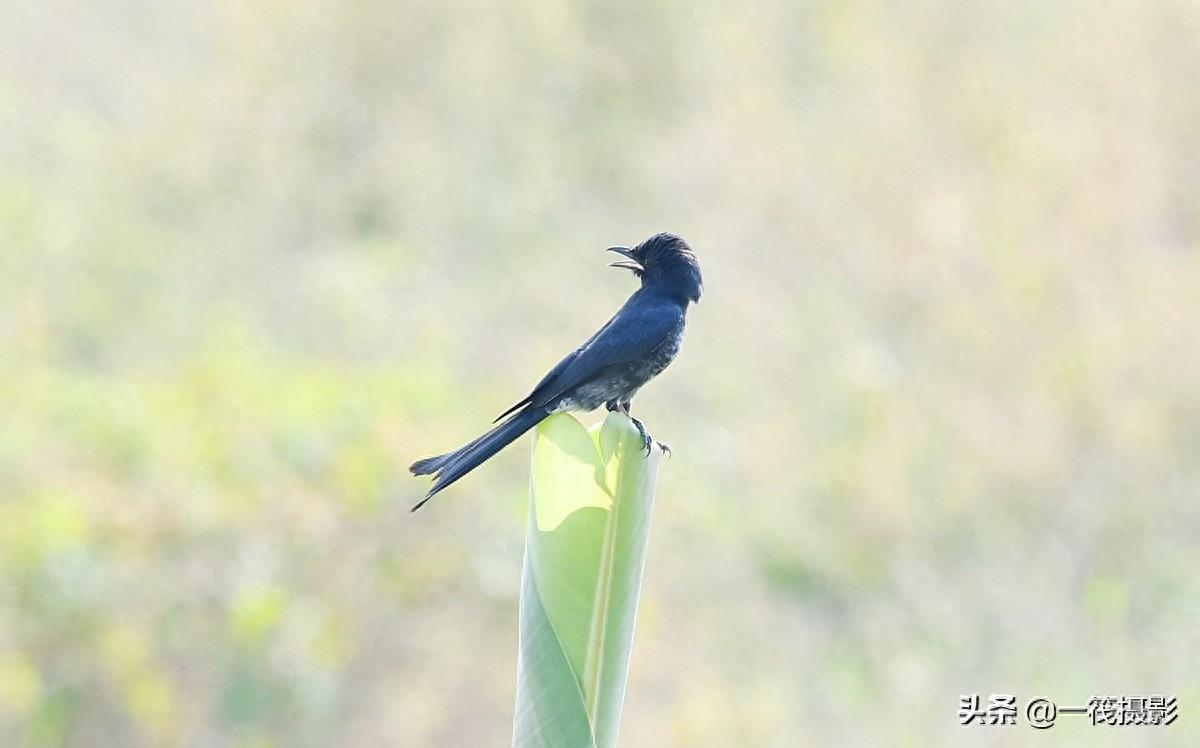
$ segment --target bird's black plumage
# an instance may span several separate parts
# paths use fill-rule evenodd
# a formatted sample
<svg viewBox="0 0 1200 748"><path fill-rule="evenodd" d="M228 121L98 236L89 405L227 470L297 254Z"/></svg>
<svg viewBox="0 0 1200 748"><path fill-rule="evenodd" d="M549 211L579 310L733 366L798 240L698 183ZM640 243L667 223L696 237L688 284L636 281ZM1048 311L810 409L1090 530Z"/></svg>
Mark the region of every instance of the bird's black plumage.
<svg viewBox="0 0 1200 748"><path fill-rule="evenodd" d="M551 369L526 397L497 417L498 426L454 452L417 461L409 469L415 475L434 474L435 482L414 511L443 489L465 475L550 414L563 411L592 410L602 405L628 414L631 399L644 384L663 370L678 354L689 304L700 300L703 279L694 253L684 240L670 233L659 233L631 249L624 247L608 248L626 258L611 265L632 270L641 280L641 286L603 327ZM634 419L649 451L652 442L641 423Z"/></svg>

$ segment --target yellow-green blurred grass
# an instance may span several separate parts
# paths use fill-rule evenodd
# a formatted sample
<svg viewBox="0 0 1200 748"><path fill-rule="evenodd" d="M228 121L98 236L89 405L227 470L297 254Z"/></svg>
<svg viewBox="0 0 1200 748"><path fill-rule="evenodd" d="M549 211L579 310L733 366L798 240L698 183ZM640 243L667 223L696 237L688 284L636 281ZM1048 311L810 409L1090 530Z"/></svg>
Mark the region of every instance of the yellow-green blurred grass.
<svg viewBox="0 0 1200 748"><path fill-rule="evenodd" d="M163 373L104 376L30 362L6 372L8 416L0 430L0 466L7 487L0 508L0 574L12 595L5 613L22 615L9 630L17 638L0 647L0 714L27 726L20 734L37 744L53 744L82 717L76 710L94 688L107 693L147 739L169 743L186 735L203 715L194 698L197 668L218 683L216 711L236 723L256 724L296 695L296 674L327 680L344 666L353 646L338 601L298 580L318 571L324 554L337 553L346 527L379 515L406 476L403 456L417 440L388 402L450 402L442 384L395 364L355 369L267 354L235 330L216 335L213 343L185 367ZM393 603L403 609L407 581L423 569L392 562L385 556L367 559L360 572L395 581ZM239 580L236 568L219 569L223 547L236 557L243 540L262 547L269 568ZM55 688L41 674L63 668ZM269 663L285 655L285 672Z"/></svg>

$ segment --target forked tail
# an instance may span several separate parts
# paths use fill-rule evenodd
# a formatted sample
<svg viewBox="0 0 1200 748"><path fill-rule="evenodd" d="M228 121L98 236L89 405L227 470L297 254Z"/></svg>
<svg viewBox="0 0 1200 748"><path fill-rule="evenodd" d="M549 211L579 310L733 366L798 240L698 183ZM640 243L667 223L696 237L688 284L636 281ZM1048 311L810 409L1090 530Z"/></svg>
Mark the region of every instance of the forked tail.
<svg viewBox="0 0 1200 748"><path fill-rule="evenodd" d="M526 408L473 441L453 452L416 461L409 468L413 475L434 475L434 483L422 501L413 506L411 511L416 511L436 494L481 464L549 415L545 408Z"/></svg>

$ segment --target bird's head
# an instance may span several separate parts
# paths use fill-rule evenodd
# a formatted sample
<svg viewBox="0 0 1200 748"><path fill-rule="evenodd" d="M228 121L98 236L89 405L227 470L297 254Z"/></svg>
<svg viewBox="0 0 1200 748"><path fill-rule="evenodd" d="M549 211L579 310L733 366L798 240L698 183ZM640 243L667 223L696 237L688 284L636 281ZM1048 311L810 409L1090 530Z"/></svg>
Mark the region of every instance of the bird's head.
<svg viewBox="0 0 1200 748"><path fill-rule="evenodd" d="M641 279L643 287L650 287L663 291L684 301L698 302L702 292L702 277L695 253L681 237L668 233L659 233L647 239L635 247L615 246L606 250L623 255L627 259L612 263L611 266L629 269Z"/></svg>

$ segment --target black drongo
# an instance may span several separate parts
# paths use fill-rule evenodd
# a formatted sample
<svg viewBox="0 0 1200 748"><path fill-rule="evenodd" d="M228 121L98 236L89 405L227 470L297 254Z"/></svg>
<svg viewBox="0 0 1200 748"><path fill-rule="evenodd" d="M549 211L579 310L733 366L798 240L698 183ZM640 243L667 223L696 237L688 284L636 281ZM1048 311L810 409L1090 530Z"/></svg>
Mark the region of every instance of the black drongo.
<svg viewBox="0 0 1200 748"><path fill-rule="evenodd" d="M434 484L413 511L552 413L567 411L590 411L604 404L609 411L618 410L629 415L630 401L641 387L660 372L678 355L689 303L699 301L703 282L695 254L683 239L667 232L652 236L632 249L622 246L608 248L626 258L610 265L630 270L641 279L641 286L599 331L559 362L526 397L498 417L499 425L456 451L417 461L409 469L415 475L434 474ZM632 419L642 438L648 456L654 442L640 421Z"/></svg>

